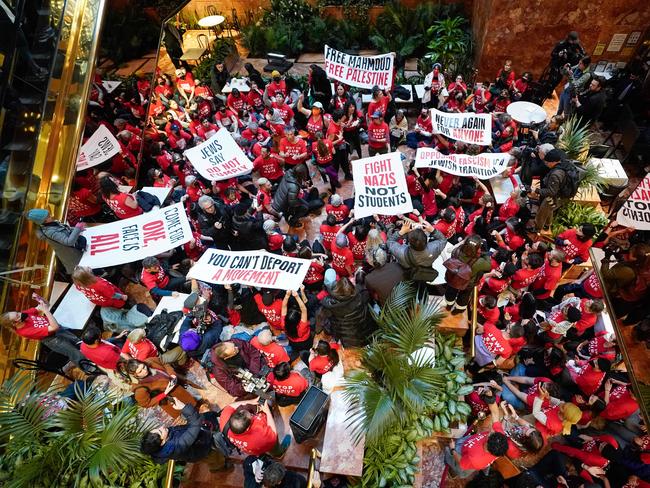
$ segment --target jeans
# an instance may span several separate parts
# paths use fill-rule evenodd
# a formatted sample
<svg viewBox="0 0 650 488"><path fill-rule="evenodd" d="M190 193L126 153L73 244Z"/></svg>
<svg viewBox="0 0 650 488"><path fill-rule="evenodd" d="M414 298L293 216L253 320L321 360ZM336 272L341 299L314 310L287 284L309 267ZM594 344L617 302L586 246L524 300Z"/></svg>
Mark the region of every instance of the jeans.
<svg viewBox="0 0 650 488"><path fill-rule="evenodd" d="M426 137L418 133L414 132L409 132L406 137L406 143L408 147L416 150L420 142L424 142L425 144L430 145L432 141L432 137Z"/></svg>
<svg viewBox="0 0 650 488"><path fill-rule="evenodd" d="M445 447L444 454L444 458L445 462L448 466L453 475L457 477L462 479L467 478L473 474L475 470L465 470L461 468L459 464L453 456L449 447ZM467 435L456 440L455 451L460 455L462 447L467 440L471 437L471 435Z"/></svg>
<svg viewBox="0 0 650 488"><path fill-rule="evenodd" d="M564 296L568 294L573 294L577 297L582 298L591 298L585 291L581 283L568 283L557 287L553 295L553 297L558 303L562 301Z"/></svg>
<svg viewBox="0 0 650 488"><path fill-rule="evenodd" d="M85 358L80 351L78 345L80 340L71 330L60 328L52 335L41 340L43 341L40 342L54 352L66 356L69 360L78 365L80 360Z"/></svg>
<svg viewBox="0 0 650 488"><path fill-rule="evenodd" d="M502 386L501 399L512 405L515 409L520 410L525 409L526 405L512 392L508 388L508 387L504 385ZM521 363L516 366L509 372L510 376L525 376L526 367Z"/></svg>
<svg viewBox="0 0 650 488"><path fill-rule="evenodd" d="M136 305L129 310L110 307L102 307L100 310L100 315L103 321L104 329L113 332L120 332L124 330L132 330L136 328L144 327L148 319L148 317L140 312Z"/></svg>

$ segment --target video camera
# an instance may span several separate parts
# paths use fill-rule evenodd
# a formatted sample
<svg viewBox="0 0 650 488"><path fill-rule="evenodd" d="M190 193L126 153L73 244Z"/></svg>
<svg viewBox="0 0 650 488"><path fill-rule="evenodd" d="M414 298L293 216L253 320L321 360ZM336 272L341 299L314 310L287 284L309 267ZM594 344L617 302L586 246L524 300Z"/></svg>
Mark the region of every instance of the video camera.
<svg viewBox="0 0 650 488"><path fill-rule="evenodd" d="M273 393L268 390L271 390L271 385L267 382L265 377L258 377L249 371L239 367L235 375L242 383L243 389L248 393L252 393L256 395L260 398L260 404L264 404L265 401L273 399Z"/></svg>

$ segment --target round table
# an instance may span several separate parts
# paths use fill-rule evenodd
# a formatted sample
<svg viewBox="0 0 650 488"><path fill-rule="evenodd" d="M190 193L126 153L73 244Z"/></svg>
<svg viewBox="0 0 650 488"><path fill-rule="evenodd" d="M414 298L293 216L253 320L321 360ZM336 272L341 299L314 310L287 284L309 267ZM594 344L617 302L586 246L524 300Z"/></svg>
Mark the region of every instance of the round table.
<svg viewBox="0 0 650 488"><path fill-rule="evenodd" d="M546 120L547 115L544 109L540 106L531 102L521 101L510 103L507 108L507 113L517 122L524 124L535 124L543 122Z"/></svg>
<svg viewBox="0 0 650 488"><path fill-rule="evenodd" d="M202 18L198 20L198 25L205 28L213 28L217 26L225 21L225 17L221 15L213 15L207 16Z"/></svg>

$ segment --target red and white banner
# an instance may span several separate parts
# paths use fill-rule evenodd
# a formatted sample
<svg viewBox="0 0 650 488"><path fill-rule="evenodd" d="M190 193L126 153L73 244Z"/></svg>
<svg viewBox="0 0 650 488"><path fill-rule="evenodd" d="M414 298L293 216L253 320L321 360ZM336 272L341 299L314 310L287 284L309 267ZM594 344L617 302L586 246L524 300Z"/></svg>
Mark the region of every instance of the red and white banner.
<svg viewBox="0 0 650 488"><path fill-rule="evenodd" d="M506 169L511 158L510 154L506 153L483 153L478 155L454 154L446 155L433 148L422 147L417 149L415 160L415 168L430 168L439 169L443 171L457 176L474 177L482 180L489 179L500 174Z"/></svg>
<svg viewBox="0 0 650 488"><path fill-rule="evenodd" d="M376 85L383 89L390 90L393 82L394 54L390 53L374 56L359 56L346 54L326 45L324 46L325 68L328 78L337 80L351 86L369 89Z"/></svg>
<svg viewBox="0 0 650 488"><path fill-rule="evenodd" d="M617 214L616 221L621 225L639 230L650 230L650 174L647 174L634 191L619 210Z"/></svg>
<svg viewBox="0 0 650 488"><path fill-rule="evenodd" d="M310 260L287 257L270 253L263 250L234 252L214 249L208 249L190 270L187 277L210 283L219 284L230 284L237 283L257 287L290 290L298 290L301 285L310 266Z"/></svg>
<svg viewBox="0 0 650 488"><path fill-rule="evenodd" d="M387 215L397 215L409 212L413 210L412 202L407 187L400 151L353 161L353 174L355 193L355 202L354 213L356 219L376 214Z"/></svg>
<svg viewBox="0 0 650 488"><path fill-rule="evenodd" d="M185 151L185 155L197 171L205 178L212 181L220 181L252 172L253 164L244 153L232 137L229 131L225 128L221 128L211 137L199 145Z"/></svg>
<svg viewBox="0 0 650 488"><path fill-rule="evenodd" d="M141 260L149 256L154 256L189 242L193 237L190 225L182 203L172 205L127 219L88 228L84 230L83 235L87 241L87 248L81 260L80 265L98 268L123 264Z"/></svg>
<svg viewBox="0 0 650 488"><path fill-rule="evenodd" d="M110 131L105 125L100 125L93 135L81 146L77 160L76 169L78 171L84 170L100 164L113 157L121 151L120 144Z"/></svg>
<svg viewBox="0 0 650 488"><path fill-rule="evenodd" d="M483 146L487 146L491 145L492 121L492 116L488 114L464 113L447 113L439 111L435 109L431 109L432 124L434 133L438 133L455 140Z"/></svg>

